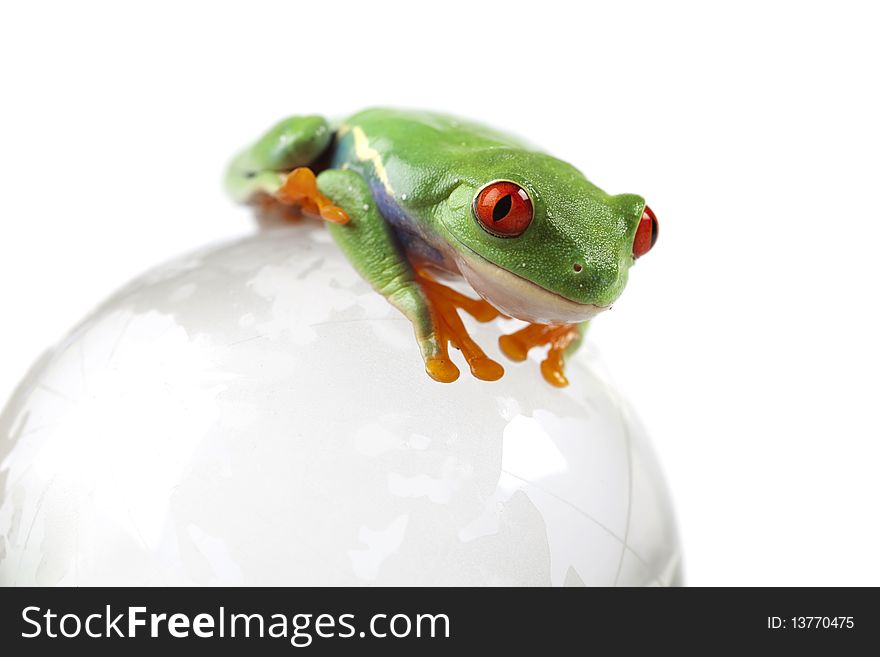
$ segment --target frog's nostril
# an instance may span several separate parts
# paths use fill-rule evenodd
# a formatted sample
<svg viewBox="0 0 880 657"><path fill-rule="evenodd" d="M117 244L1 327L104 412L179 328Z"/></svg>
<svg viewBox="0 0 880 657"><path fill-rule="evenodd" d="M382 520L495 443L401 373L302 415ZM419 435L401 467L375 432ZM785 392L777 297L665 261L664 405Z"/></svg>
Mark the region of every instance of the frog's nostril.
<svg viewBox="0 0 880 657"><path fill-rule="evenodd" d="M574 263L573 268L574 272L577 273L581 273L583 269L583 266L579 263Z"/></svg>

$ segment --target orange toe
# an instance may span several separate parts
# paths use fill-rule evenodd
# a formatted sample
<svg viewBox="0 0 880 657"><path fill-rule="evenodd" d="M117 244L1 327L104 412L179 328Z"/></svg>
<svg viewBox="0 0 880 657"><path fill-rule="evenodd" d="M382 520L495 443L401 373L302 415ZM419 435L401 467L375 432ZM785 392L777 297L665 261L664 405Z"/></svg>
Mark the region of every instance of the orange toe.
<svg viewBox="0 0 880 657"><path fill-rule="evenodd" d="M458 379L460 374L458 367L447 358L432 358L427 360L425 365L427 373L435 380L442 383L451 383Z"/></svg>
<svg viewBox="0 0 880 657"><path fill-rule="evenodd" d="M532 348L549 344L550 348L540 367L544 379L556 387L563 387L569 384L564 372L564 354L566 349L578 335L577 325L559 325L531 324L509 335L499 337L499 345L503 353L513 361L523 361L527 359L528 353Z"/></svg>
<svg viewBox="0 0 880 657"><path fill-rule="evenodd" d="M341 224L347 223L350 219L347 213L336 205L318 190L316 177L313 171L307 167L298 167L289 173L281 187L276 194L276 198L282 203L300 206L304 212L319 216L328 221Z"/></svg>
<svg viewBox="0 0 880 657"><path fill-rule="evenodd" d="M489 358L470 336L459 315L459 310L464 310L480 321L488 321L499 316L499 312L482 299L476 300L468 297L430 278L426 272L417 271L420 283L430 304L435 331L439 347L439 357L430 359L426 363L429 375L436 380L447 382L455 380L458 376L458 370L446 356L449 343L461 350L472 374L475 378L486 381L500 380L504 373L503 366Z"/></svg>
<svg viewBox="0 0 880 657"><path fill-rule="evenodd" d="M566 387L569 383L564 371L564 364L561 357L561 354L557 352L552 355L548 354L548 358L542 361L540 367L543 378L549 383L557 387Z"/></svg>
<svg viewBox="0 0 880 657"><path fill-rule="evenodd" d="M498 363L486 357L478 357L469 361L469 367L474 377L486 381L494 381L500 379L504 373L504 368Z"/></svg>

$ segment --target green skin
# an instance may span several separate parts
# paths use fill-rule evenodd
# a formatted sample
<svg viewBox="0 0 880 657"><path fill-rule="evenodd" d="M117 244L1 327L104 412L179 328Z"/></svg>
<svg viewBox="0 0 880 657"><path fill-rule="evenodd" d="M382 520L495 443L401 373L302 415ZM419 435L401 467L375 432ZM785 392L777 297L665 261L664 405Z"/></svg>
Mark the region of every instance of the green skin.
<svg viewBox="0 0 880 657"><path fill-rule="evenodd" d="M411 320L425 361L438 356L438 345L427 300L416 278L410 262L427 258L433 268L464 277L478 294L504 313L529 322L586 326L586 321L608 307L622 294L633 259L633 241L646 201L632 194L608 195L591 183L574 167L486 127L436 113L369 108L333 127L320 116L295 116L280 122L232 161L226 176L227 189L234 198L244 203L261 194L275 195L292 169L305 166L318 170L318 189L349 214L349 224L327 224L331 234L350 261L371 285ZM483 186L500 179L515 182L529 193L535 213L530 226L518 237L500 237L488 232L475 217L472 201ZM568 354L580 344L579 339L568 348Z"/></svg>

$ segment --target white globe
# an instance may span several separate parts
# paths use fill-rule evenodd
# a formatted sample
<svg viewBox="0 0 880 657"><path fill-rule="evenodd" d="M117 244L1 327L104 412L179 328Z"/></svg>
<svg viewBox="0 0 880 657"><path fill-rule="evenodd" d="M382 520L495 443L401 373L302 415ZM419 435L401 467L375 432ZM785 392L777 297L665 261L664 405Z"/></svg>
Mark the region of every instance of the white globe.
<svg viewBox="0 0 880 657"><path fill-rule="evenodd" d="M571 386L560 391L541 380L536 359L520 364L506 362L496 348L498 333L517 327L510 319L472 327L474 338L508 370L499 382L473 380L465 366L457 383L434 383L424 372L410 324L360 278L320 226L301 224L209 248L154 269L113 296L34 366L0 417L0 585L669 585L679 583L679 549L667 492L645 437L627 407L600 374L589 345L568 367Z"/></svg>

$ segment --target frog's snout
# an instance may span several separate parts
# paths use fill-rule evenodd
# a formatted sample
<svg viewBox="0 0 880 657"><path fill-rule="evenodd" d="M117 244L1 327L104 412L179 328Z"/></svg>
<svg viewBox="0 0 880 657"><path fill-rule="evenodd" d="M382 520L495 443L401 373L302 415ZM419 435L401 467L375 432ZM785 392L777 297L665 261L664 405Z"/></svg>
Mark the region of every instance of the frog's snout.
<svg viewBox="0 0 880 657"><path fill-rule="evenodd" d="M599 289L613 287L617 283L620 273L619 268L608 264L598 265L592 264L585 260L580 260L572 263L570 271L565 272L566 278L576 284L576 286L582 289L586 288Z"/></svg>
<svg viewBox="0 0 880 657"><path fill-rule="evenodd" d="M611 263L595 263L584 257L580 258L576 257L560 273L559 280L561 293L578 302L606 306L608 297L621 287L621 268Z"/></svg>

